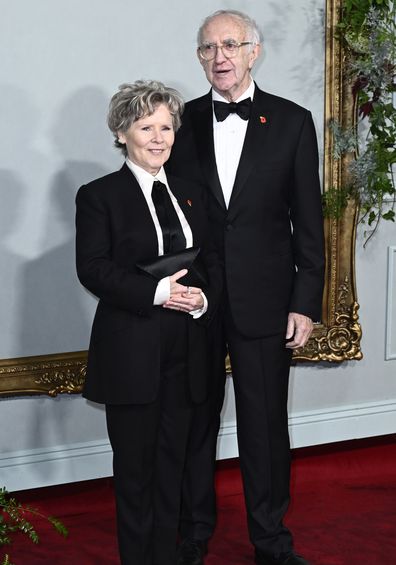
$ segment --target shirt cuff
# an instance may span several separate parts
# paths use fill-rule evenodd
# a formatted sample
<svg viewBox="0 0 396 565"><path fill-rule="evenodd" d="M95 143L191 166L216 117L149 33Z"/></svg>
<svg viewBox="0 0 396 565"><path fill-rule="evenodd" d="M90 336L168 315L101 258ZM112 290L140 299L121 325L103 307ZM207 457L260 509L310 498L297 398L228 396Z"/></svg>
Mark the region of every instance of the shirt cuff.
<svg viewBox="0 0 396 565"><path fill-rule="evenodd" d="M195 319L199 318L204 314L205 314L208 308L208 302L206 297L204 293L202 292L201 291L201 295L203 299L204 303L203 307L202 308L191 311L188 313Z"/></svg>
<svg viewBox="0 0 396 565"><path fill-rule="evenodd" d="M153 305L158 306L164 304L170 297L170 277L165 277L159 281L156 290L154 297Z"/></svg>

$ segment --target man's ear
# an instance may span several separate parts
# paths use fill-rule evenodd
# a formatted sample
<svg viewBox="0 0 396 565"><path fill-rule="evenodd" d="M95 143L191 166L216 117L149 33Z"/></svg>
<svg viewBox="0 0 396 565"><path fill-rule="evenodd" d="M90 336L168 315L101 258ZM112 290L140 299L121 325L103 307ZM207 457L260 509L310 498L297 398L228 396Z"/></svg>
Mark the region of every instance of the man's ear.
<svg viewBox="0 0 396 565"><path fill-rule="evenodd" d="M199 61L202 66L203 66L205 62L200 55L200 52L198 48L197 47L196 53Z"/></svg>
<svg viewBox="0 0 396 565"><path fill-rule="evenodd" d="M249 69L252 69L254 63L259 56L261 52L262 47L261 44L256 44L250 53L249 62Z"/></svg>

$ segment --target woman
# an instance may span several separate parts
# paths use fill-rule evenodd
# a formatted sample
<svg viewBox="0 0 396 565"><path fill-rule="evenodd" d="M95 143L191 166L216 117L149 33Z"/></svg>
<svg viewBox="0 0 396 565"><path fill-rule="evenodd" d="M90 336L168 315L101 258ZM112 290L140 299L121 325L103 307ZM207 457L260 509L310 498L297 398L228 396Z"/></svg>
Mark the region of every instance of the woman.
<svg viewBox="0 0 396 565"><path fill-rule="evenodd" d="M182 474L188 432L195 405L203 401L206 395L208 333L221 289L221 277L216 253L205 244L208 232L202 192L198 185L166 175L163 166L169 157L183 108L183 102L178 92L155 81L139 81L122 85L110 102L108 125L126 159L121 169L80 188L76 200L76 241L77 271L81 283L99 298L91 336L84 396L89 400L105 404L108 433L112 447L120 557L123 565L174 565ZM193 246L201 249L199 255L204 271L204 287L183 285L180 280L187 272L185 268L159 279L147 273L147 265L157 264L159 256L177 257Z"/></svg>

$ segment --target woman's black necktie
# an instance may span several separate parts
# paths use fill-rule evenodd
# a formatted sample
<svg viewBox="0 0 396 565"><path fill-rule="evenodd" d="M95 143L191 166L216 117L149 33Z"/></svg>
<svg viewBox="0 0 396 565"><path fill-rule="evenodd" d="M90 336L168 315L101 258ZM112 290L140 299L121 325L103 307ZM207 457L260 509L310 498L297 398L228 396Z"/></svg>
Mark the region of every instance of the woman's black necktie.
<svg viewBox="0 0 396 565"><path fill-rule="evenodd" d="M152 199L161 228L163 236L163 240L164 254L172 252L180 251L186 248L186 240L178 217L175 209L173 205L166 186L161 182L157 180L153 182L152 193Z"/></svg>

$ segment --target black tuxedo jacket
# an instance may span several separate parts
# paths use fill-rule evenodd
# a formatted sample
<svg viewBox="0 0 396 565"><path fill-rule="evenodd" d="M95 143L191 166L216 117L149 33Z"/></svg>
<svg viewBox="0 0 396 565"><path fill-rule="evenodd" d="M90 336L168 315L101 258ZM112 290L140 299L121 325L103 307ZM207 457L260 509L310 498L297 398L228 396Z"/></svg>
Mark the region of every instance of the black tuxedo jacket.
<svg viewBox="0 0 396 565"><path fill-rule="evenodd" d="M187 103L182 121L167 169L178 176L195 180L206 186L210 197L210 211L211 229L225 265L225 284L233 318L238 330L247 337L262 337L285 330L288 312L294 311L309 316L315 321L320 320L324 274L324 245L321 197L318 173L318 157L316 136L310 112L292 102L263 92L256 87L251 114L228 210L225 205L217 171L214 151L212 99L211 93Z"/></svg>
<svg viewBox="0 0 396 565"><path fill-rule="evenodd" d="M114 404L152 402L158 394L160 374L160 307L154 307L153 302L157 281L142 273L136 266L137 262L151 259L158 254L157 236L150 212L143 194L133 174L125 163L120 170L94 181L79 189L76 199L76 252L77 274L82 284L100 299L93 323L84 393L85 397L96 402ZM169 184L193 232L193 244L201 248L202 258L208 273L210 284L204 291L208 299L209 308L206 314L196 320L186 313L189 336L189 380L192 399L198 402L205 399L207 367L207 332L212 323L221 292L221 281L222 275L217 254L207 244L208 235L204 193L199 185L167 175Z"/></svg>

